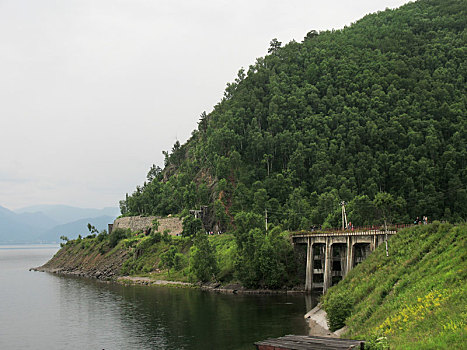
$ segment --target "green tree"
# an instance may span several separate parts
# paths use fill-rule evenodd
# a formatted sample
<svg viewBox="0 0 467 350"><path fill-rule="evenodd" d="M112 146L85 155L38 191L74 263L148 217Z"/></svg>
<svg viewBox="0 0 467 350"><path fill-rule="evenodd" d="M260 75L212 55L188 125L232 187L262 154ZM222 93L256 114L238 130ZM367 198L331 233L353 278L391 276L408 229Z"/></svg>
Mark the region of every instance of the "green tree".
<svg viewBox="0 0 467 350"><path fill-rule="evenodd" d="M367 195L360 195L353 198L346 207L348 219L354 226L370 225L375 222L375 210L374 204Z"/></svg>
<svg viewBox="0 0 467 350"><path fill-rule="evenodd" d="M270 47L268 49L268 53L273 54L277 52L280 48L282 44L281 42L276 39L278 38L273 38L270 43Z"/></svg>
<svg viewBox="0 0 467 350"><path fill-rule="evenodd" d="M202 233L198 233L196 237L193 245L190 252L190 266L192 271L198 280L205 282L212 280L215 280L217 275L219 271L216 259L215 254L206 235Z"/></svg>
<svg viewBox="0 0 467 350"><path fill-rule="evenodd" d="M183 220L182 224L183 228L183 233L182 231L183 236L192 237L196 235L197 233L202 232L203 226L202 221L198 218L196 218L192 215L187 215Z"/></svg>
<svg viewBox="0 0 467 350"><path fill-rule="evenodd" d="M401 198L395 198L391 194L384 192L378 192L373 200L373 204L376 210L377 217L383 221L385 228L387 228L387 223L392 221L399 216L400 211L405 205L405 201Z"/></svg>
<svg viewBox="0 0 467 350"><path fill-rule="evenodd" d="M97 229L92 225L89 223L87 225L88 231L89 229L90 234L98 233L99 232L98 229Z"/></svg>
<svg viewBox="0 0 467 350"><path fill-rule="evenodd" d="M170 269L171 269L175 266L176 262L176 258L177 250L175 246L170 246L169 250L160 255L160 266L168 269L168 273L170 274Z"/></svg>
<svg viewBox="0 0 467 350"><path fill-rule="evenodd" d="M109 244L111 248L115 247L122 239L126 238L130 231L129 229L127 230L120 228L116 228L115 230L114 228L109 236Z"/></svg>
<svg viewBox="0 0 467 350"><path fill-rule="evenodd" d="M263 216L252 212L240 212L236 214L235 219L236 225L236 229L234 233L236 239L237 245L241 251L243 249L243 245L248 241L250 234L250 230L257 228L261 229L265 227L265 222Z"/></svg>
<svg viewBox="0 0 467 350"><path fill-rule="evenodd" d="M462 53L465 47L464 32L467 22L459 1L421 0L396 10L388 10L367 16L350 27L335 31L309 32L302 43L293 42L283 45L276 39L271 41L268 55L257 59L247 70L241 69L235 81L227 85L224 97L209 113L202 113L197 129L185 144L176 143L169 152L164 152L165 168L160 172L153 166L146 181L121 203L122 215L169 215L200 205L209 205L209 221L223 231L235 229L235 215L240 212L255 211L262 216L266 205L274 205L273 222L292 230L308 228L312 225L336 226L339 222L339 201L348 201L352 223L374 223L375 214L367 215L352 198L366 205L381 191L406 201L397 218L404 219L422 214L434 219L460 220L467 217L466 193L467 139L465 68Z"/></svg>

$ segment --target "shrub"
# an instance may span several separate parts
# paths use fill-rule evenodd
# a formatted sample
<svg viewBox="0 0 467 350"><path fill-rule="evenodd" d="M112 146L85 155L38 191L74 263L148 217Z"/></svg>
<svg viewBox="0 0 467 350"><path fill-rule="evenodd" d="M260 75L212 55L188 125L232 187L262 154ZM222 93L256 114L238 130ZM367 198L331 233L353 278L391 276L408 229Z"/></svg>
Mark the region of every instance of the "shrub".
<svg viewBox="0 0 467 350"><path fill-rule="evenodd" d="M162 239L163 238L161 233L158 231L154 232L152 232L151 235L153 239L154 243L159 243Z"/></svg>
<svg viewBox="0 0 467 350"><path fill-rule="evenodd" d="M184 255L180 253L176 253L174 257L174 262L173 266L176 271L180 271L186 264L187 259L186 259L185 255Z"/></svg>
<svg viewBox="0 0 467 350"><path fill-rule="evenodd" d="M195 236L198 232L202 231L203 227L202 221L198 218L196 218L191 215L187 215L183 220L183 230L182 235L191 237Z"/></svg>
<svg viewBox="0 0 467 350"><path fill-rule="evenodd" d="M109 244L112 248L116 246L119 242L121 240L125 238L129 232L129 230L127 230L120 228L116 228L118 229L113 230L109 236Z"/></svg>
<svg viewBox="0 0 467 350"><path fill-rule="evenodd" d="M170 243L172 239L172 238L169 234L170 230L166 229L166 231L165 229L162 236L162 240L166 243Z"/></svg>
<svg viewBox="0 0 467 350"><path fill-rule="evenodd" d="M101 242L106 239L108 235L106 230L104 230L100 232L97 236L97 241L100 242Z"/></svg>
<svg viewBox="0 0 467 350"><path fill-rule="evenodd" d="M142 238L136 246L136 249L141 250L146 250L155 243L154 236L147 236L143 238Z"/></svg>
<svg viewBox="0 0 467 350"><path fill-rule="evenodd" d="M131 238L125 239L123 240L123 244L125 248L131 248L135 247L138 243L139 241L137 237L133 237L135 238Z"/></svg>
<svg viewBox="0 0 467 350"><path fill-rule="evenodd" d="M99 253L102 255L103 255L108 252L108 246L105 244L101 244L103 245L100 245L99 249Z"/></svg>
<svg viewBox="0 0 467 350"><path fill-rule="evenodd" d="M152 222L152 231L157 231L160 225L159 221L156 219L155 218Z"/></svg>
<svg viewBox="0 0 467 350"><path fill-rule="evenodd" d="M171 268L174 267L175 257L177 251L175 246L171 246L168 251L165 252L160 255L160 262L159 266L161 267L165 267L170 271Z"/></svg>
<svg viewBox="0 0 467 350"><path fill-rule="evenodd" d="M330 330L334 331L341 328L345 326L345 321L351 314L353 305L353 301L349 292L345 291L339 293L330 291L327 295L324 301L324 308L327 314L328 325Z"/></svg>
<svg viewBox="0 0 467 350"><path fill-rule="evenodd" d="M216 278L216 276L219 272L215 255L215 251L213 251L208 239L205 234L199 233L194 240L194 244L191 249L190 259L190 263L191 269L199 281L206 282Z"/></svg>

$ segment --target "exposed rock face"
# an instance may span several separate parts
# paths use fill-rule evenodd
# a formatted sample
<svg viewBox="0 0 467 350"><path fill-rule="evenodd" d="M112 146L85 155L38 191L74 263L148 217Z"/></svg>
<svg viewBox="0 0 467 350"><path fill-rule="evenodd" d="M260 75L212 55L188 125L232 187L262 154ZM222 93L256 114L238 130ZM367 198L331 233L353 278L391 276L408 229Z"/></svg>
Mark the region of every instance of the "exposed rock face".
<svg viewBox="0 0 467 350"><path fill-rule="evenodd" d="M159 223L158 231L162 233L166 230L169 230L169 234L174 235L181 234L182 230L182 220L177 217L172 217L162 218L154 216L149 216L145 217L141 216L133 216L131 217L124 217L116 219L113 225L113 230L117 228L130 229L133 231L143 230L152 227L152 223L156 218Z"/></svg>
<svg viewBox="0 0 467 350"><path fill-rule="evenodd" d="M123 264L127 258L128 250L123 250L113 251L112 254L101 254L97 248L93 248L89 250L80 249L79 247L66 245L48 262L44 265L40 267L31 270L50 272L54 273L89 277L106 280L111 279L118 275Z"/></svg>
<svg viewBox="0 0 467 350"><path fill-rule="evenodd" d="M101 252L97 244L85 248L83 245L67 244L48 262L44 265L33 270L88 277L106 280L113 279L119 275L123 264L128 257L128 249L122 247L118 250L104 251ZM117 228L130 229L133 231L143 230L153 226L153 222L156 218L159 223L158 231L163 232L167 229L171 235L181 234L182 230L182 221L176 217L163 218L152 216L146 217L136 216L116 219L113 225L113 230Z"/></svg>

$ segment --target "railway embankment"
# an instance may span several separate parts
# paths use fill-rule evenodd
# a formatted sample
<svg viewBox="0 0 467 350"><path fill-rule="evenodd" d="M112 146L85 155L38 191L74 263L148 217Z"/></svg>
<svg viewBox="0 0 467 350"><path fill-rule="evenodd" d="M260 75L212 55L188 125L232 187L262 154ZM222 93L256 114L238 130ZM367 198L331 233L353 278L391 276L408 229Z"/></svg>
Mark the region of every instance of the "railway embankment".
<svg viewBox="0 0 467 350"><path fill-rule="evenodd" d="M455 225L436 222L428 225L421 225L401 231L390 240L388 257L383 246L380 247L352 271L338 284L329 289L322 299L331 332L345 326L344 338L368 339L375 349L461 349L467 342L467 224Z"/></svg>

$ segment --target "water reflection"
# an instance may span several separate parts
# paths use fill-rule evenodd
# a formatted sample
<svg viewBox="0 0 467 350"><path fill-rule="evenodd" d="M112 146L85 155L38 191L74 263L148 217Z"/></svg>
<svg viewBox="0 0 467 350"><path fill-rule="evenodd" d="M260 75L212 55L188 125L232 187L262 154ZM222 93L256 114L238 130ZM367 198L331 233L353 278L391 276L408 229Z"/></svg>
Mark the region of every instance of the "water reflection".
<svg viewBox="0 0 467 350"><path fill-rule="evenodd" d="M304 296L261 296L217 294L190 289L153 286L123 286L115 284L107 284L87 279L64 277L58 277L61 281L62 303L68 304L70 300L80 300L69 315L63 315L66 324L87 323L82 330L95 338L92 343L115 348L135 347L141 349L201 349L210 348L233 349L252 349L253 342L269 337L287 334L306 334L308 329L303 317L306 312L306 301ZM93 331L97 328L101 329L102 335Z"/></svg>
<svg viewBox="0 0 467 350"><path fill-rule="evenodd" d="M28 267L42 265L56 250L43 251L32 248L28 250L0 250L0 348L5 349L209 349L254 349L253 343L262 339L290 334L307 334L308 328L303 317L313 303L302 295L294 296L260 296L215 294L196 290L155 286L126 286L99 282L94 280L27 271Z"/></svg>

